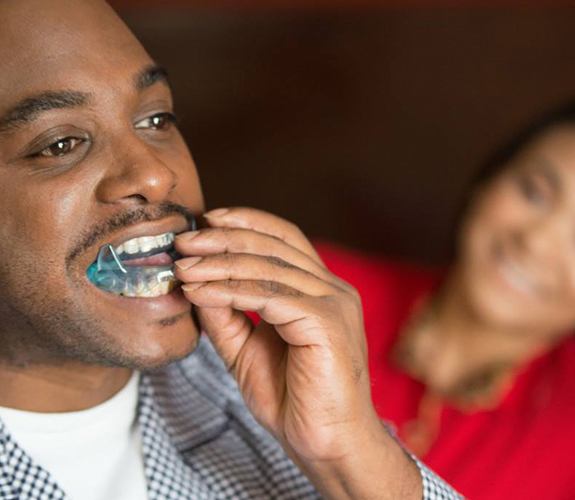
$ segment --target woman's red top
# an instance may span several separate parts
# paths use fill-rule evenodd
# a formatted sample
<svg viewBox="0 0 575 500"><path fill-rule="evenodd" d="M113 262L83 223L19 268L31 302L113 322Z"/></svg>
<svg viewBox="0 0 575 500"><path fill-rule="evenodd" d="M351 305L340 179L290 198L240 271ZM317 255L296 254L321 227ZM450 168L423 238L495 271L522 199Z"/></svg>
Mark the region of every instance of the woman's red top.
<svg viewBox="0 0 575 500"><path fill-rule="evenodd" d="M420 458L462 493L472 499L506 500L515 499L542 499L575 500L575 336L572 335L554 350L531 362L519 373L509 393L495 409L466 413L444 404L439 405L437 436L428 452ZM394 263L342 249L332 245L320 244L316 246L330 270L358 289L362 298L369 351L369 363L372 382L372 398L381 417L395 424L400 434L416 416L426 387L394 367L389 361L390 350L416 303L430 292L439 281L440 273L409 265Z"/></svg>

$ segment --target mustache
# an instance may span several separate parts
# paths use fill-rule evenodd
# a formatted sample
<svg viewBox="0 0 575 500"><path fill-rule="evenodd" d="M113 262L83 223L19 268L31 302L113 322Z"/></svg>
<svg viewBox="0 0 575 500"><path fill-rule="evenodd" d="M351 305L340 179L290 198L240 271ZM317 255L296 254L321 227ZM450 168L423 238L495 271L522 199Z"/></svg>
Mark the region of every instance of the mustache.
<svg viewBox="0 0 575 500"><path fill-rule="evenodd" d="M196 229L196 215L188 208L182 205L170 202L165 202L153 207L140 207L136 209L116 214L105 222L98 224L86 231L80 239L79 243L72 248L65 261L68 265L74 260L107 235L115 232L119 230L141 222L151 222L162 219L171 215L180 215L186 218L190 229Z"/></svg>

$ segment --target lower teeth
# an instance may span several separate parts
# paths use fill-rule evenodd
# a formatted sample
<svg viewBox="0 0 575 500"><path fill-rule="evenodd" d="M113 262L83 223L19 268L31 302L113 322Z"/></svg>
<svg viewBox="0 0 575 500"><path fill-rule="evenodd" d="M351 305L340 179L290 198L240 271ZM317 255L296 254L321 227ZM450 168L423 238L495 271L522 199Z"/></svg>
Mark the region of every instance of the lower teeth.
<svg viewBox="0 0 575 500"><path fill-rule="evenodd" d="M148 298L157 297L169 294L174 289L175 281L170 281L158 282L147 285L141 284L135 288L127 281L124 288L124 291L120 294L127 297L141 297Z"/></svg>

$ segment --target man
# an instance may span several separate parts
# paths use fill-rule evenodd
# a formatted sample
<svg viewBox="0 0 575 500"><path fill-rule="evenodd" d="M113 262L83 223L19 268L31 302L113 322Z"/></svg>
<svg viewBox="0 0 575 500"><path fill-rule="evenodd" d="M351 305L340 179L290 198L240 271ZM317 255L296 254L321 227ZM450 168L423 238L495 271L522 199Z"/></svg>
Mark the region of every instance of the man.
<svg viewBox="0 0 575 500"><path fill-rule="evenodd" d="M108 6L101 0L0 0L0 64L0 278L0 499L80 498L85 499L294 498L421 498L456 498L456 494L411 459L381 425L371 404L359 297L351 287L327 271L304 236L294 226L271 215L251 209L220 209L205 214L207 228L191 232L190 221L205 211L194 163L174 123L172 99L165 75ZM150 291L144 281L128 284L122 293L110 291L90 275L101 248L110 245L132 272L153 275L155 268L172 264L171 240L180 256L174 269L182 287ZM256 311L262 320L255 327L243 311Z"/></svg>

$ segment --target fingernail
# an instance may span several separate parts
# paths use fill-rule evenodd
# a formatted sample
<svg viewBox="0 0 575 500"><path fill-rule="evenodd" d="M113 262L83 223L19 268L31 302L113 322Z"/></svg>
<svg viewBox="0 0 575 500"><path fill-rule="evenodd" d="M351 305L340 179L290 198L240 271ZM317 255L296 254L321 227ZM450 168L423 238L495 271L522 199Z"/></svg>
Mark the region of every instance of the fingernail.
<svg viewBox="0 0 575 500"><path fill-rule="evenodd" d="M195 256L193 257L189 257L180 259L176 261L175 260L175 264L178 268L182 270L186 270L190 268L195 265L202 260L202 257Z"/></svg>
<svg viewBox="0 0 575 500"><path fill-rule="evenodd" d="M189 283L182 285L182 289L185 291L193 291L203 286L205 284L202 282L200 283Z"/></svg>
<svg viewBox="0 0 575 500"><path fill-rule="evenodd" d="M221 217L228 213L230 209L226 208L218 208L220 209L215 209L205 213L204 216L208 218L213 217L218 218L216 217Z"/></svg>
<svg viewBox="0 0 575 500"><path fill-rule="evenodd" d="M200 231L189 231L176 235L176 240L181 240L188 241L196 237L200 234Z"/></svg>

